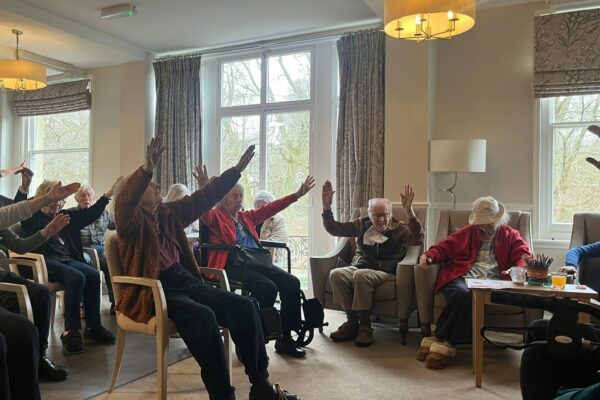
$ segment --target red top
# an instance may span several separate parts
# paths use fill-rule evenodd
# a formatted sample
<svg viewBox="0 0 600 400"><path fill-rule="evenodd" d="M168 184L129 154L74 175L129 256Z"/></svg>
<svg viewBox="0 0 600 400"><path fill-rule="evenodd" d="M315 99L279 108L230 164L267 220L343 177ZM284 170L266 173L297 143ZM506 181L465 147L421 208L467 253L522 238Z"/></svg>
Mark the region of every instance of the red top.
<svg viewBox="0 0 600 400"><path fill-rule="evenodd" d="M228 244L232 245L236 244L236 229L234 220L222 209L217 207L210 210L204 214L201 219L210 232L209 239L209 243L216 244ZM262 207L245 211L238 212L238 220L245 226L249 233L253 236L257 243L261 243L255 228L256 225L273 216L298 200L297 194L291 194L267 204ZM227 263L228 251L221 251L209 250L207 256L208 266L212 268L224 269Z"/></svg>
<svg viewBox="0 0 600 400"><path fill-rule="evenodd" d="M476 261L481 244L481 232L477 225L467 225L451 235L446 239L431 247L425 252L426 256L432 259L432 263L440 265L434 292L438 292L443 286L467 273ZM495 258L498 264L501 279L507 280L511 277L500 273L513 266L526 266L522 256L531 254L529 246L522 238L518 231L506 225L501 225L497 230L493 242Z"/></svg>

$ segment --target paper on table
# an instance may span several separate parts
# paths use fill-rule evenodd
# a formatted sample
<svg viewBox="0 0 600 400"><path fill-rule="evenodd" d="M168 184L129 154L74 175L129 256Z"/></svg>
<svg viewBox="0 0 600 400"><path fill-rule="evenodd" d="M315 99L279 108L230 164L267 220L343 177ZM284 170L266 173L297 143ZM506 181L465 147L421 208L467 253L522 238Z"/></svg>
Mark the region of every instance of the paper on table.
<svg viewBox="0 0 600 400"><path fill-rule="evenodd" d="M486 279L467 279L467 288L486 288L497 289L510 288L514 287L511 281L496 280Z"/></svg>

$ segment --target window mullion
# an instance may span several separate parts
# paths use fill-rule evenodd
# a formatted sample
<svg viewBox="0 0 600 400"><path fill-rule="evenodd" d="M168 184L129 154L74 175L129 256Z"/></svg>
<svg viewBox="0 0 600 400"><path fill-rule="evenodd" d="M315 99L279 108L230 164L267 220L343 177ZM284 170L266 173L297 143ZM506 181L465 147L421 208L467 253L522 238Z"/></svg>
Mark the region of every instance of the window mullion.
<svg viewBox="0 0 600 400"><path fill-rule="evenodd" d="M267 75L268 71L267 64L267 57L264 52L261 57L261 102L259 142L260 142L259 186L260 190L267 188L267 173L266 169L267 161L266 126L266 115L267 85Z"/></svg>

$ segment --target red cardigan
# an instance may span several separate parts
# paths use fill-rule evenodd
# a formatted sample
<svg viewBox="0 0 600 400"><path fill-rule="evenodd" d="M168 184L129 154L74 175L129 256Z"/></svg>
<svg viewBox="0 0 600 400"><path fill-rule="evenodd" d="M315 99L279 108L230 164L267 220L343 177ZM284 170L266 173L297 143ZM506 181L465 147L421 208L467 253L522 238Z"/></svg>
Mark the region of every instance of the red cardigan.
<svg viewBox="0 0 600 400"><path fill-rule="evenodd" d="M203 224L210 230L209 243L218 244L236 244L236 229L234 220L222 208L214 208L206 212L202 217ZM259 208L246 211L240 211L238 214L238 219L246 228L259 244L260 240L255 228L256 225L273 216L298 200L297 194L292 194L278 199ZM228 252L209 250L207 256L208 265L212 268L224 269L227 262Z"/></svg>
<svg viewBox="0 0 600 400"><path fill-rule="evenodd" d="M432 263L441 264L435 285L434 292L438 292L443 286L467 273L476 261L481 244L481 233L477 225L467 225L451 235L446 239L431 247L425 252L426 256L432 259ZM501 225L496 232L493 243L495 256L498 263L499 271L502 272L513 266L525 266L523 255L530 255L530 250L528 245L522 238L518 231L506 225ZM500 274L501 279L510 279L508 275Z"/></svg>

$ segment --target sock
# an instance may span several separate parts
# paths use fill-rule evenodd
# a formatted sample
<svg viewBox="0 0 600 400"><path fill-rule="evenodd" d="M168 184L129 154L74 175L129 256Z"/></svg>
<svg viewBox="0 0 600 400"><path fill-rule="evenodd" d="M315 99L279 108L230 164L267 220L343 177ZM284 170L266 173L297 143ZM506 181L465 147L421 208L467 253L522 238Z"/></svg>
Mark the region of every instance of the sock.
<svg viewBox="0 0 600 400"><path fill-rule="evenodd" d="M359 312L360 326L364 326L371 327L371 311L369 310L364 310Z"/></svg>

